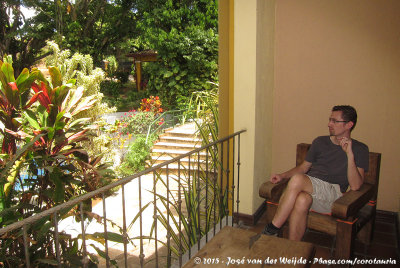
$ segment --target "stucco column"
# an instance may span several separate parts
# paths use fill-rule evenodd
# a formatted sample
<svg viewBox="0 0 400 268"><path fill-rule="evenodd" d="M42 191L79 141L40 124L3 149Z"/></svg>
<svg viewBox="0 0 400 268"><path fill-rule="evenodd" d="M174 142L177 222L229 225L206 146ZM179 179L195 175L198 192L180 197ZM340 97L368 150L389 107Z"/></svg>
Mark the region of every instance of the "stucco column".
<svg viewBox="0 0 400 268"><path fill-rule="evenodd" d="M272 97L274 82L274 46L274 19L275 1L255 0L235 0L234 7L234 120L234 132L243 129L248 129L241 139L241 157L240 212L246 214L253 214L263 202L258 196L258 186L269 177L271 163L272 131Z"/></svg>

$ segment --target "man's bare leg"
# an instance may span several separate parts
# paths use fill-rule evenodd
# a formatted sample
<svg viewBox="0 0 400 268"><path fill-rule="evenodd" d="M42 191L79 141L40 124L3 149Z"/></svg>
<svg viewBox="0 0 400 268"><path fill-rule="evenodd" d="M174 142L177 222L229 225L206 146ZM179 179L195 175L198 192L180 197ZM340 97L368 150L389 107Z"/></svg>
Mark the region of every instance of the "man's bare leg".
<svg viewBox="0 0 400 268"><path fill-rule="evenodd" d="M299 194L303 192L307 194L312 194L312 184L310 180L307 175L301 174L296 174L289 181L286 189L282 195L279 204L278 208L272 222L273 225L279 228L282 226L289 217L294 207Z"/></svg>
<svg viewBox="0 0 400 268"><path fill-rule="evenodd" d="M300 241L302 238L305 232L307 224L307 219L308 213L313 201L311 195L305 192L300 192L297 197L294 207L290 215L289 222L289 240L295 240Z"/></svg>

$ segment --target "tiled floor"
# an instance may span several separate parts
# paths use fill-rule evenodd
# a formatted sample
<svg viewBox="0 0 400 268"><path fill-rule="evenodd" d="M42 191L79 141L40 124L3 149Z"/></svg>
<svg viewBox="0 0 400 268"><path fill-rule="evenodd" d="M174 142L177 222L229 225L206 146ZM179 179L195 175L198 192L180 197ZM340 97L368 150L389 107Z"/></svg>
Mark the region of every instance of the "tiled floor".
<svg viewBox="0 0 400 268"><path fill-rule="evenodd" d="M376 220L374 238L369 246L364 245L360 241L356 240L355 245L355 251L354 255L360 260L372 259L383 260L395 260L397 265L364 265L358 264L353 267L400 267L400 261L398 229L397 216L395 213L386 212L378 210ZM333 243L333 238L328 235L322 233L311 231L307 231L303 241L310 242L316 245L316 251L315 258L321 258L324 260L329 260L331 255L331 247ZM249 230L256 232L261 232L267 222L264 214L260 219L255 226L250 227ZM319 264L313 264L311 268L322 267L331 267L331 266Z"/></svg>

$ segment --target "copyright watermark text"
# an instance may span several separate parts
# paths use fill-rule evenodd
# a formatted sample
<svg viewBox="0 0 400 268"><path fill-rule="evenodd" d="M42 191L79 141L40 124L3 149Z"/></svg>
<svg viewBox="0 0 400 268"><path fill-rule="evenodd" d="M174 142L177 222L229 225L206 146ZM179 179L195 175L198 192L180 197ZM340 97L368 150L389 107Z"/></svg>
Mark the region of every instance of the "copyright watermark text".
<svg viewBox="0 0 400 268"><path fill-rule="evenodd" d="M271 258L269 257L265 259L251 258L241 257L243 258L235 258L231 257L217 258L195 257L193 260L196 265L223 265L227 266L250 265L256 265L265 264L269 265L278 264L296 265L309 263L312 264L335 265L354 265L358 264L365 265L387 264L390 265L397 264L396 259L376 259L378 258L370 259L360 259L356 258L352 260L338 259L340 260L317 258L310 260L308 260L302 257L298 258L297 257L289 258L285 257L275 258Z"/></svg>

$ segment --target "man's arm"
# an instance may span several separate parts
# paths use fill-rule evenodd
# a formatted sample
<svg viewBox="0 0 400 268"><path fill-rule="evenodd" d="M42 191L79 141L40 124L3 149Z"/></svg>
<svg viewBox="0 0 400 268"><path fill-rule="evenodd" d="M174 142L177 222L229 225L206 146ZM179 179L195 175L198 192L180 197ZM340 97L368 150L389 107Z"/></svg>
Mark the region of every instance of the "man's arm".
<svg viewBox="0 0 400 268"><path fill-rule="evenodd" d="M350 187L351 190L357 190L360 188L364 181L364 177L365 173L363 168L360 168L356 166L354 158L354 156L352 153L351 155L347 154L348 160L348 167L347 174Z"/></svg>
<svg viewBox="0 0 400 268"><path fill-rule="evenodd" d="M270 180L272 183L276 183L287 180L288 179L292 177L293 175L298 174L304 174L308 172L312 164L313 163L311 163L307 161L303 161L303 163L283 173L279 174L275 174L271 175Z"/></svg>
<svg viewBox="0 0 400 268"><path fill-rule="evenodd" d="M347 155L348 163L347 175L351 191L352 190L357 190L360 188L364 181L364 177L365 173L364 169L362 168L357 167L355 161L354 154L352 150L352 140L349 138L343 138L340 142L341 148L345 151Z"/></svg>

